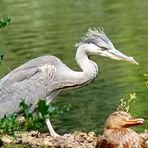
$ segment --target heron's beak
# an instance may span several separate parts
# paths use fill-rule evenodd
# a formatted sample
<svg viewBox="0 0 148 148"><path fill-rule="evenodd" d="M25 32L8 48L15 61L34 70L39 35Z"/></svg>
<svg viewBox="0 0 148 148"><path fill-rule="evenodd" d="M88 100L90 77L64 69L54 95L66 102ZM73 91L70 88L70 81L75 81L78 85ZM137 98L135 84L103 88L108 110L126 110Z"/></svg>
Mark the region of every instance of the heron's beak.
<svg viewBox="0 0 148 148"><path fill-rule="evenodd" d="M140 118L136 119L129 119L125 121L125 125L126 127L130 126L134 126L144 124L144 119Z"/></svg>
<svg viewBox="0 0 148 148"><path fill-rule="evenodd" d="M135 61L133 57L129 57L119 51L115 49L112 49L108 51L110 55L110 57L114 59L119 60L127 61L133 64L139 65L139 63Z"/></svg>

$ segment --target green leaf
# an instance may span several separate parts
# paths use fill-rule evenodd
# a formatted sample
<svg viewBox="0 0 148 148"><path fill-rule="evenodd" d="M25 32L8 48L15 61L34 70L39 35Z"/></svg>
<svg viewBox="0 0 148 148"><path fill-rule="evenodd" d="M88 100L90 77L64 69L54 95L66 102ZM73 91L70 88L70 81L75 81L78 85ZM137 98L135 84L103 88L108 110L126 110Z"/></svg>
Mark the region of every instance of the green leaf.
<svg viewBox="0 0 148 148"><path fill-rule="evenodd" d="M11 23L11 18L9 17L4 18L0 19L0 28L4 28L5 27Z"/></svg>
<svg viewBox="0 0 148 148"><path fill-rule="evenodd" d="M25 100L22 100L20 103L20 108L22 113L23 111L23 115L26 119L30 119L28 118L32 117L32 115L33 111L30 109L29 105L25 103Z"/></svg>
<svg viewBox="0 0 148 148"><path fill-rule="evenodd" d="M25 103L25 100L22 100L20 103L19 107L20 107L22 111L24 111L29 108L29 105Z"/></svg>
<svg viewBox="0 0 148 148"><path fill-rule="evenodd" d="M48 113L49 115L53 114L56 110L56 108L51 105L49 105L48 108Z"/></svg>
<svg viewBox="0 0 148 148"><path fill-rule="evenodd" d="M1 51L0 53L0 61L2 61L4 57L4 55Z"/></svg>
<svg viewBox="0 0 148 148"><path fill-rule="evenodd" d="M40 99L37 105L38 111L39 112L43 115L41 116L45 116L47 114L48 106L46 105L46 101L41 99L41 101Z"/></svg>

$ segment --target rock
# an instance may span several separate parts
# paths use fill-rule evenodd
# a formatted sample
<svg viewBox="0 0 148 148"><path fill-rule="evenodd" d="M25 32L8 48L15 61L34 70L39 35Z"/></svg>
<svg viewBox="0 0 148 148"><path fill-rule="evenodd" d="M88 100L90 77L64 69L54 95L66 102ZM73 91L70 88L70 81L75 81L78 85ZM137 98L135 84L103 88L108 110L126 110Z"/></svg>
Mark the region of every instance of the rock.
<svg viewBox="0 0 148 148"><path fill-rule="evenodd" d="M14 139L13 137L6 135L5 134L2 138L2 141L5 143L9 143L7 144L13 143Z"/></svg>

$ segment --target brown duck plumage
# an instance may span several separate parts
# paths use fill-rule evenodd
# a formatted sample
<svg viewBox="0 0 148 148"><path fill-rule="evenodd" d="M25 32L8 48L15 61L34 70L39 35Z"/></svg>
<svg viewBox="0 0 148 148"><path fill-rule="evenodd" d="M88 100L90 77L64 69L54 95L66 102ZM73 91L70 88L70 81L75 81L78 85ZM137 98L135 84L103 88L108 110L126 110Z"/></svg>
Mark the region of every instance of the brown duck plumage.
<svg viewBox="0 0 148 148"><path fill-rule="evenodd" d="M140 125L144 123L144 119L138 118L140 119L135 119L131 118L131 116L127 113L123 111L116 111L110 115L106 121L104 131L104 139L100 146L97 147L100 148L98 147L103 148L146 148L144 140L141 136L131 129L129 127L131 126Z"/></svg>

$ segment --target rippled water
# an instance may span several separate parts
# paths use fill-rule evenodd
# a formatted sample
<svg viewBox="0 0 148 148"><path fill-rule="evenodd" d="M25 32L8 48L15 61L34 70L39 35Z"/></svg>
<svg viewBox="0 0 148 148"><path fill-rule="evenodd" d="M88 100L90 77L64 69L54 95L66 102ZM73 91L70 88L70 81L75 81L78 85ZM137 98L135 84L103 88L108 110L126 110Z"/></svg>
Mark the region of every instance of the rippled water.
<svg viewBox="0 0 148 148"><path fill-rule="evenodd" d="M148 0L130 0L119 1L107 0L91 0L93 1L85 0L78 1L66 0L57 1L53 0L32 1L26 0L0 0L0 17L8 16L12 16L12 22L10 26L0 31L0 49L5 55L5 59L2 66L0 68L0 74L1 78L13 69L32 58L47 54L55 55L65 62L71 69L80 70L75 61L75 54L76 50L74 44L80 41L81 37L86 33L88 28L94 26L104 28L106 33L112 41L117 49L130 56L134 56L135 58L140 64L139 66L133 65L125 62L121 62L101 57L92 57L100 67L100 75L93 83L85 87L75 90L64 92L58 96L57 103L59 105L71 103L72 107L71 111L61 116L60 115L54 118L52 122L56 130L60 133L70 132L76 130L82 130L87 131L94 130L98 133L102 133L103 128L102 128L106 118L112 111L114 111L121 98L128 98L130 93L136 92L137 96L137 100L131 111L133 115L143 117L148 120L148 91L145 86L143 74L148 72L148 14ZM147 120L145 125L135 129L142 132L148 125Z"/></svg>

